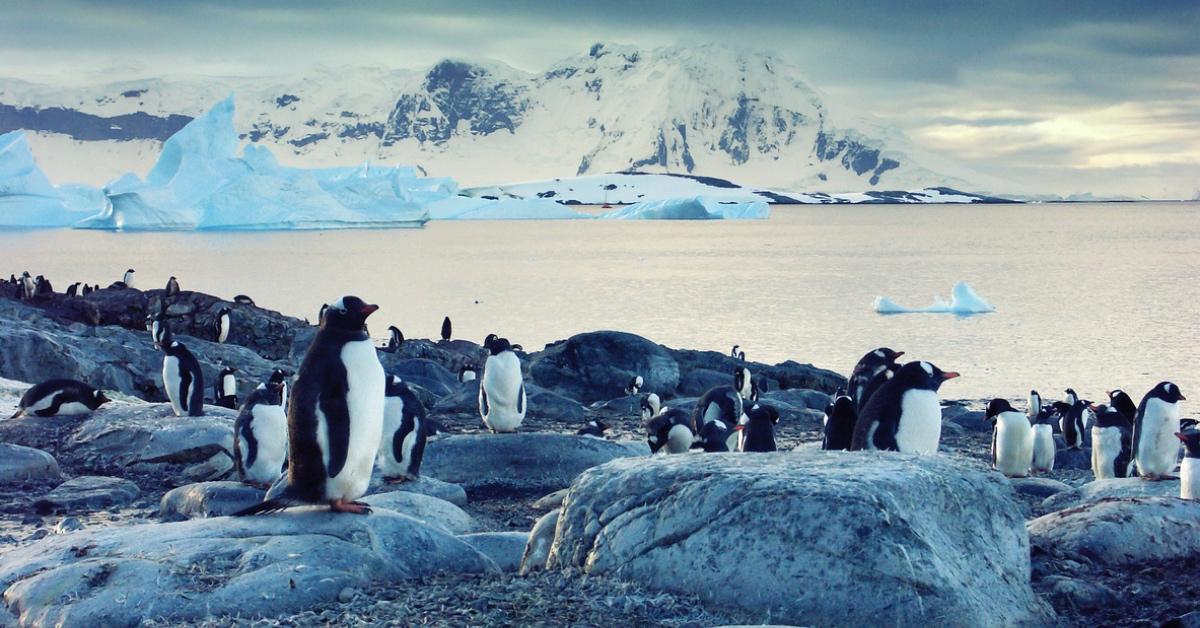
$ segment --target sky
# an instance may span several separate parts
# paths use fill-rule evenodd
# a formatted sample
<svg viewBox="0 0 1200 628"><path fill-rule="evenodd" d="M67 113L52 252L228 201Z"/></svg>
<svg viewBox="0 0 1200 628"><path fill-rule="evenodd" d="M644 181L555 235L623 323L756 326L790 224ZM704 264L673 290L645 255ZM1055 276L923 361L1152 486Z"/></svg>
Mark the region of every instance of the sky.
<svg viewBox="0 0 1200 628"><path fill-rule="evenodd" d="M561 58L580 54L597 41L649 46L711 42L772 51L801 68L812 83L835 100L903 129L923 148L946 155L974 169L1039 189L1064 193L1087 190L1162 198L1191 198L1200 194L1200 1L937 1L751 2L623 0L395 1L362 0L342 5L326 2L61 1L0 1L0 75L37 80L73 80L96 73L123 78L167 74L250 74L299 72L314 65L427 66L445 57L495 59L525 70L540 71Z"/></svg>

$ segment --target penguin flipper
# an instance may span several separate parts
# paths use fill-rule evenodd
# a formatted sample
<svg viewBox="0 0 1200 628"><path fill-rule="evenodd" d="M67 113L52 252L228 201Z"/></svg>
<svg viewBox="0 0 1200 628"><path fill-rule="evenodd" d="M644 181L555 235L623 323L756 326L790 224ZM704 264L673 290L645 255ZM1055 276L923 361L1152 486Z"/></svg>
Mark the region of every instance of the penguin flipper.
<svg viewBox="0 0 1200 628"><path fill-rule="evenodd" d="M481 384L479 388L479 408L481 416L485 417L489 414L489 409L486 390Z"/></svg>
<svg viewBox="0 0 1200 628"><path fill-rule="evenodd" d="M350 420L348 404L344 393L336 396L327 395L322 397L319 403L320 410L324 415L328 431L328 466L327 473L330 478L337 476L343 468L346 462L348 454L350 434Z"/></svg>
<svg viewBox="0 0 1200 628"><path fill-rule="evenodd" d="M297 500L288 499L281 497L279 498L269 499L232 514L231 516L236 517L250 516L271 514L282 511L288 508L301 505L304 503Z"/></svg>
<svg viewBox="0 0 1200 628"><path fill-rule="evenodd" d="M187 369L182 360L179 360L180 365L179 370L180 381L179 386L178 396L181 409L188 413L191 411L190 406L191 396L189 392L192 381L192 375L189 369Z"/></svg>
<svg viewBox="0 0 1200 628"><path fill-rule="evenodd" d="M517 413L522 415L525 413L526 397L526 390L523 381L520 388L519 396L517 402Z"/></svg>
<svg viewBox="0 0 1200 628"><path fill-rule="evenodd" d="M992 468L995 469L997 465L998 461L997 456L997 438L998 426L993 428L991 443L991 450Z"/></svg>

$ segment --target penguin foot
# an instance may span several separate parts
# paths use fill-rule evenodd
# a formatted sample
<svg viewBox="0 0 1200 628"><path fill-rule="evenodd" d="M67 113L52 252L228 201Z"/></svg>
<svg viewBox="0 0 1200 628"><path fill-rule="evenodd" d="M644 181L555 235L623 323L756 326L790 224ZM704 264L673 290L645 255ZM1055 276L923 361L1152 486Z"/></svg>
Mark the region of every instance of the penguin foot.
<svg viewBox="0 0 1200 628"><path fill-rule="evenodd" d="M386 483L395 484L403 483L414 479L407 476L400 475L402 476L393 476L389 477L385 476L383 479Z"/></svg>
<svg viewBox="0 0 1200 628"><path fill-rule="evenodd" d="M363 502L343 500L333 500L329 502L331 510L335 512L341 512L366 515L371 513L371 507Z"/></svg>

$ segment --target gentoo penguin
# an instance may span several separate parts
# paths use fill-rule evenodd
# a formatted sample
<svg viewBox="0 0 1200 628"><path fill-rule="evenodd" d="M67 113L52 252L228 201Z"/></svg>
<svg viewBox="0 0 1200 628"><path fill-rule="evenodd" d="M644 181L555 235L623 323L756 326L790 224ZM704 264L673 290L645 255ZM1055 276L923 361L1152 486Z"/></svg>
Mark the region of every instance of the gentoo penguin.
<svg viewBox="0 0 1200 628"><path fill-rule="evenodd" d="M172 339L168 333L161 348L164 354L162 376L163 385L176 416L203 416L204 383L202 370L198 361L185 345Z"/></svg>
<svg viewBox="0 0 1200 628"><path fill-rule="evenodd" d="M1132 423L1120 411L1102 404L1092 408L1097 418L1091 430L1092 455L1091 462L1093 473L1096 479L1105 479L1129 477L1133 471L1132 448Z"/></svg>
<svg viewBox="0 0 1200 628"><path fill-rule="evenodd" d="M234 454L235 467L240 481L249 484L268 487L280 478L288 449L287 418L283 408L282 385L272 383L252 391L241 408L235 423Z"/></svg>
<svg viewBox="0 0 1200 628"><path fill-rule="evenodd" d="M122 282L124 288L135 288L135 270L131 268L125 272Z"/></svg>
<svg viewBox="0 0 1200 628"><path fill-rule="evenodd" d="M650 393L640 400L640 412L643 423L647 423L654 417L660 413L662 406L661 401L658 395L654 393Z"/></svg>
<svg viewBox="0 0 1200 628"><path fill-rule="evenodd" d="M1039 393L1035 390L1031 390L1029 396L1028 405L1026 415L1031 425L1037 423L1043 407L1042 399Z"/></svg>
<svg viewBox="0 0 1200 628"><path fill-rule="evenodd" d="M639 375L634 375L625 389L625 395L637 395L640 391L644 384L643 376Z"/></svg>
<svg viewBox="0 0 1200 628"><path fill-rule="evenodd" d="M1041 396L1035 391L1031 391L1030 400L1030 406L1027 410L1027 416L1031 422L1034 437L1032 467L1032 472L1048 472L1052 470L1054 465L1057 445L1054 439L1053 421L1054 411L1051 407L1042 405Z"/></svg>
<svg viewBox="0 0 1200 628"><path fill-rule="evenodd" d="M1164 479L1169 477L1175 466L1178 454L1179 445L1173 434L1180 431L1180 409L1179 402L1186 399L1176 385L1170 382L1160 382L1144 396L1138 408L1133 428L1133 450L1139 475L1150 480Z"/></svg>
<svg viewBox="0 0 1200 628"><path fill-rule="evenodd" d="M1067 450L1078 449L1083 446L1088 416L1091 412L1089 402L1078 398L1072 390L1068 389L1068 400L1064 404L1070 404L1063 413L1060 409L1059 426L1066 442Z"/></svg>
<svg viewBox="0 0 1200 628"><path fill-rule="evenodd" d="M493 432L515 432L522 422L526 413L526 392L522 377L520 360L514 352L509 341L491 334L485 339L484 346L490 353L485 363L478 398L480 414L486 426Z"/></svg>
<svg viewBox="0 0 1200 628"><path fill-rule="evenodd" d="M1137 407L1128 394L1119 389L1115 389L1107 393L1110 401L1108 406L1120 412L1127 417L1131 424L1136 419L1137 411Z"/></svg>
<svg viewBox="0 0 1200 628"><path fill-rule="evenodd" d="M397 375L386 376L383 428L377 456L377 464L385 479L389 481L415 480L419 478L419 472L427 439L426 410L411 389Z"/></svg>
<svg viewBox="0 0 1200 628"><path fill-rule="evenodd" d="M233 302L236 304L244 305L255 306L255 303L252 298L248 296L243 294L239 294L234 297Z"/></svg>
<svg viewBox="0 0 1200 628"><path fill-rule="evenodd" d="M1180 466L1181 498L1195 500L1200 498L1200 431L1193 429L1176 432L1175 436L1184 444L1185 454Z"/></svg>
<svg viewBox="0 0 1200 628"><path fill-rule="evenodd" d="M579 428L576 432L577 435L591 436L597 438L604 438L604 432L608 429L608 425L599 420L594 419L588 421L585 425Z"/></svg>
<svg viewBox="0 0 1200 628"><path fill-rule="evenodd" d="M739 349L740 345L734 345L731 350L730 356L740 361L745 361L745 352Z"/></svg>
<svg viewBox="0 0 1200 628"><path fill-rule="evenodd" d="M176 296L179 294L180 290L179 284L175 276L171 276L168 281L165 288L165 296Z"/></svg>
<svg viewBox="0 0 1200 628"><path fill-rule="evenodd" d="M441 339L448 342L451 338L452 326L449 316L446 316L443 321L441 328Z"/></svg>
<svg viewBox="0 0 1200 628"><path fill-rule="evenodd" d="M93 290L92 286L88 284L84 284L81 290L81 294L84 296L91 294Z"/></svg>
<svg viewBox="0 0 1200 628"><path fill-rule="evenodd" d="M703 432L704 425L712 421L720 421L730 428L739 424L745 409L744 400L737 390L729 386L718 386L710 389L703 394L697 402L692 413L692 424L698 433Z"/></svg>
<svg viewBox="0 0 1200 628"><path fill-rule="evenodd" d="M80 282L75 282L69 286L66 292L66 296L71 297L78 296L79 287L81 286Z"/></svg>
<svg viewBox="0 0 1200 628"><path fill-rule="evenodd" d="M403 334L400 329L394 326L389 326L389 339L384 351L391 353L397 351L405 340Z"/></svg>
<svg viewBox="0 0 1200 628"><path fill-rule="evenodd" d="M749 369L743 366L736 366L734 370L734 389L739 392L743 400L750 400L754 395L754 381Z"/></svg>
<svg viewBox="0 0 1200 628"><path fill-rule="evenodd" d="M941 409L937 392L944 381L958 377L959 373L943 371L929 362L915 361L903 365L895 375L874 393L862 409L856 424L851 450L891 450L924 454L936 454L941 432Z"/></svg>
<svg viewBox="0 0 1200 628"><path fill-rule="evenodd" d="M675 408L663 407L645 426L647 433L647 441L652 453L656 453L664 447L667 453L685 453L691 448L695 437L691 417L681 409Z"/></svg>
<svg viewBox="0 0 1200 628"><path fill-rule="evenodd" d="M698 448L707 453L719 453L731 451L730 441L736 446L738 431L742 426L735 424L730 425L720 420L714 420L706 423L702 426L698 426L697 432L690 448Z"/></svg>
<svg viewBox="0 0 1200 628"><path fill-rule="evenodd" d="M854 400L857 408L861 409L865 407L866 399L865 393L868 386L875 377L889 370L894 372L899 368L895 360L904 354L904 352L898 352L886 347L881 347L864 355L855 366L849 381L848 395ZM882 385L883 381L879 381L877 385Z"/></svg>
<svg viewBox="0 0 1200 628"><path fill-rule="evenodd" d="M273 486L265 501L235 514L248 515L275 511L303 503L328 503L333 511L368 514L370 507L357 501L367 490L383 430L386 377L373 343L366 329L366 318L379 308L354 296L344 296L327 308L325 320L303 360L293 387L288 412L288 472L285 480Z"/></svg>
<svg viewBox="0 0 1200 628"><path fill-rule="evenodd" d="M851 447L857 415L853 399L840 388L825 409L824 424L824 435L822 445L822 450L849 450Z"/></svg>
<svg viewBox="0 0 1200 628"><path fill-rule="evenodd" d="M216 342L223 343L227 341L231 331L231 308L227 307L221 307L214 322L214 330Z"/></svg>
<svg viewBox="0 0 1200 628"><path fill-rule="evenodd" d="M463 363L460 367L458 375L459 382L464 383L476 380L478 375L474 364L468 363Z"/></svg>
<svg viewBox="0 0 1200 628"><path fill-rule="evenodd" d="M746 411L740 444L740 450L744 452L767 452L776 451L775 426L779 420L779 414L776 408L768 405L761 405L757 404Z"/></svg>
<svg viewBox="0 0 1200 628"><path fill-rule="evenodd" d="M237 387L234 367L224 367L220 372L214 385L214 405L232 409L237 409ZM280 404L282 407L282 400Z"/></svg>
<svg viewBox="0 0 1200 628"><path fill-rule="evenodd" d="M162 349L166 342L171 336L171 332L166 312L167 305L165 300L160 302L160 308L158 313L150 317L149 322L149 330L151 334L153 345L158 349Z"/></svg>
<svg viewBox="0 0 1200 628"><path fill-rule="evenodd" d="M41 275L39 275L36 280L35 297L48 297L54 294L53 287L50 280Z"/></svg>
<svg viewBox="0 0 1200 628"><path fill-rule="evenodd" d="M18 418L24 416L48 417L53 416L86 414L94 411L111 400L101 391L93 388L85 383L68 379L53 379L34 385L20 399L17 410L10 418Z"/></svg>
<svg viewBox="0 0 1200 628"><path fill-rule="evenodd" d="M22 289L22 300L31 300L36 295L37 287L35 281L28 271L24 271L21 277Z"/></svg>
<svg viewBox="0 0 1200 628"><path fill-rule="evenodd" d="M1028 477L1032 465L1034 442L1034 433L1027 417L1013 408L1006 399L993 399L988 405L985 415L993 424L993 431L991 449L993 468L1007 477Z"/></svg>

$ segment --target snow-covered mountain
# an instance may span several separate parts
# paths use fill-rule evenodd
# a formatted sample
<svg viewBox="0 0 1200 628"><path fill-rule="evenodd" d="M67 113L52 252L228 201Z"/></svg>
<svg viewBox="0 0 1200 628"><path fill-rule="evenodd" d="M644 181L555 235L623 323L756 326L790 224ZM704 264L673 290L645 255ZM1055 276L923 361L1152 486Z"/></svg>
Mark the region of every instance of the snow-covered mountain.
<svg viewBox="0 0 1200 628"><path fill-rule="evenodd" d="M970 191L994 191L997 183L918 151L901 132L831 109L826 100L793 66L769 54L708 45L649 49L596 43L585 54L559 62L541 74L529 74L496 62L445 60L426 70L320 69L299 77L197 77L126 80L106 84L50 86L0 78L0 131L27 129L35 156L52 180L101 183L126 171L145 171L157 156L163 140L232 91L238 98L237 128L246 140L269 146L285 164L308 167L334 166L366 160L419 165L430 175L453 177L466 186L632 171L705 175L781 190L837 192L946 186Z"/></svg>

